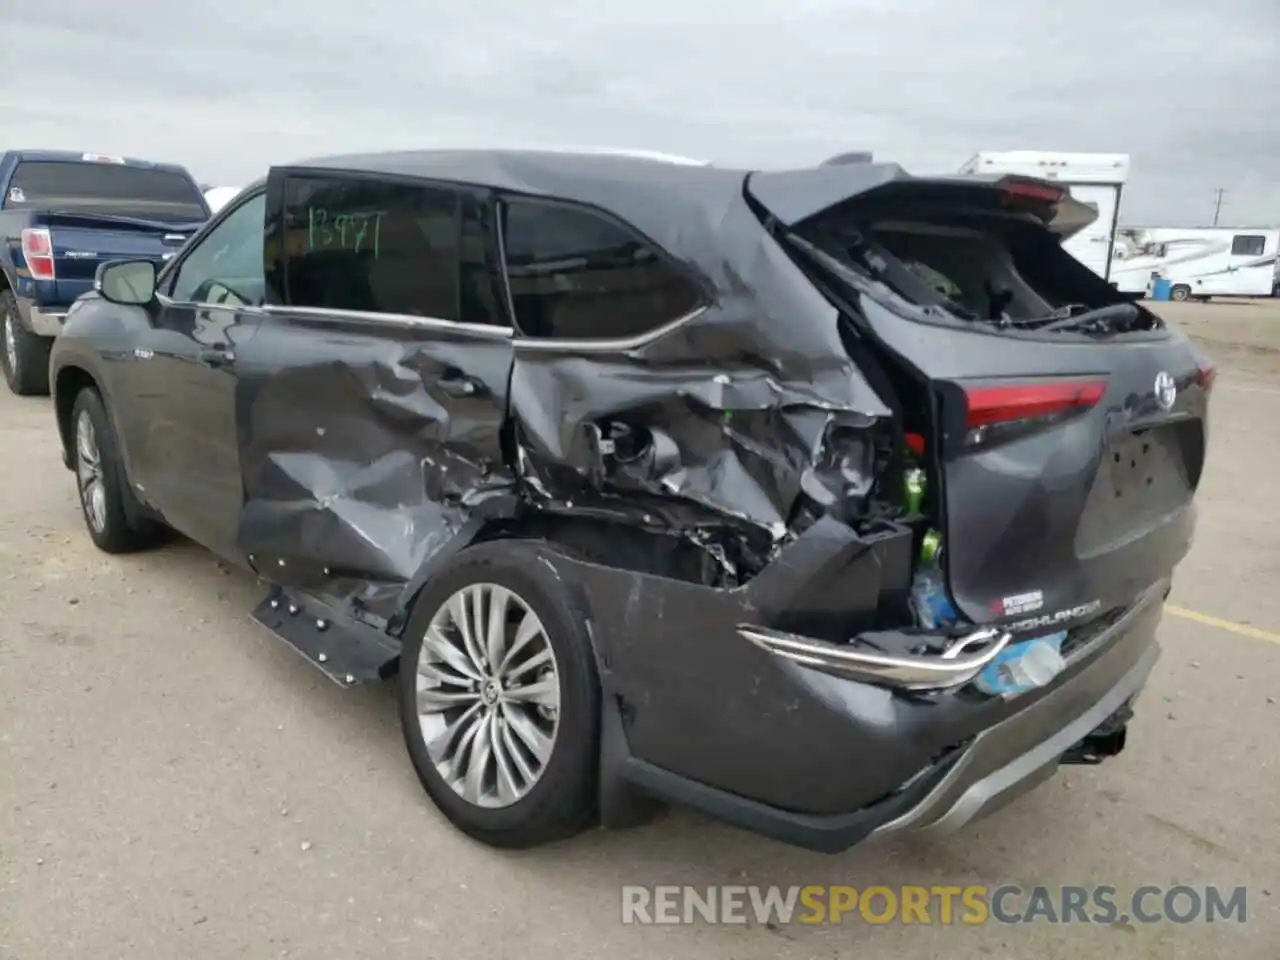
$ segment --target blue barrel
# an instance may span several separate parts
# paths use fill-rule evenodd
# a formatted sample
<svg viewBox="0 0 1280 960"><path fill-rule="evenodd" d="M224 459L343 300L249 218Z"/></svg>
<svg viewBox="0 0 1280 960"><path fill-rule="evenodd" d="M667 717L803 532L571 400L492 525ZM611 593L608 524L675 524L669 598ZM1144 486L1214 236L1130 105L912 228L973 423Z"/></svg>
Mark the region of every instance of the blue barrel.
<svg viewBox="0 0 1280 960"><path fill-rule="evenodd" d="M1153 282L1153 299L1157 301L1167 301L1171 300L1172 281L1166 278L1156 278Z"/></svg>

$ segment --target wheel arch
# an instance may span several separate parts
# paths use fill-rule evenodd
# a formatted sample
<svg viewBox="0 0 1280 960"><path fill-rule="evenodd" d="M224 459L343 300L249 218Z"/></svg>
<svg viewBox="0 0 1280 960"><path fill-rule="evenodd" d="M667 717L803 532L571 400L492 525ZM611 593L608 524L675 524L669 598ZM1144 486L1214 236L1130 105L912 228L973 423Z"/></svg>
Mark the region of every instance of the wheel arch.
<svg viewBox="0 0 1280 960"><path fill-rule="evenodd" d="M61 445L64 465L70 469L72 465L72 454L73 434L71 418L76 398L85 387L91 387L103 395L102 387L98 380L86 367L76 363L69 363L58 367L53 381L52 388L56 419Z"/></svg>

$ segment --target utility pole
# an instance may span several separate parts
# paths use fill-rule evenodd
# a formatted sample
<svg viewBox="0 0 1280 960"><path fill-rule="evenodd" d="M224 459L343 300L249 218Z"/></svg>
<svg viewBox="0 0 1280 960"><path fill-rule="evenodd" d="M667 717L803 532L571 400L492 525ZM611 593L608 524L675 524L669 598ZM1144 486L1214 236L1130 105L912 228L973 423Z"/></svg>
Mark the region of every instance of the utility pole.
<svg viewBox="0 0 1280 960"><path fill-rule="evenodd" d="M1217 228L1219 221L1219 216L1223 201L1223 197L1225 192L1224 188L1217 188L1216 193L1215 211L1213 221L1213 226Z"/></svg>

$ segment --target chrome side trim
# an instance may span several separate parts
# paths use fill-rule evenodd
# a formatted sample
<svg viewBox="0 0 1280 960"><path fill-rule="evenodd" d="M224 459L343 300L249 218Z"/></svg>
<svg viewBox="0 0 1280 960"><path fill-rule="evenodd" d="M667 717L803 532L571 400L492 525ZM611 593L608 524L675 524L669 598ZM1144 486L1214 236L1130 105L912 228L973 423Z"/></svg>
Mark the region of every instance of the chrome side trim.
<svg viewBox="0 0 1280 960"><path fill-rule="evenodd" d="M710 304L702 304L688 313L639 335L627 338L589 340L579 339L531 338L524 335L516 341L520 350L547 352L567 351L592 353L628 351L644 347L681 328L706 312L710 308Z"/></svg>
<svg viewBox="0 0 1280 960"><path fill-rule="evenodd" d="M911 690L946 689L964 684L975 677L992 662L1011 641L1013 635L991 628L980 629L956 640L939 656L898 656L843 646L779 631L756 625L740 624L737 629L740 636L776 656L805 666L820 667L836 671L857 680ZM978 653L965 653L972 648L981 648Z"/></svg>
<svg viewBox="0 0 1280 960"><path fill-rule="evenodd" d="M238 314L262 315L265 311L262 307L257 306L212 302L190 301L177 301L157 292L156 301L163 309L178 308L194 310Z"/></svg>
<svg viewBox="0 0 1280 960"><path fill-rule="evenodd" d="M301 307L278 305L264 305L261 310L266 314L289 317L343 320L352 320L404 327L422 328L471 334L496 339L512 339L515 333L513 327L456 322L432 317L312 307Z"/></svg>

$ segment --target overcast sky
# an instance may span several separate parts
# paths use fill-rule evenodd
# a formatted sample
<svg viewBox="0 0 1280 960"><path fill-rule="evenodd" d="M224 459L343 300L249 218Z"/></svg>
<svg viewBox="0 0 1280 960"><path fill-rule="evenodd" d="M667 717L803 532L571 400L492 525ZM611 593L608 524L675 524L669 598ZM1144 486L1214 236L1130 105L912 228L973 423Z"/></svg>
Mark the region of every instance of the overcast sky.
<svg viewBox="0 0 1280 960"><path fill-rule="evenodd" d="M653 149L732 163L775 166L816 162L840 151L866 149L918 172L951 172L982 148L1129 152L1134 164L1121 218L1130 223L1209 223L1217 187L1226 188L1223 223L1280 224L1280 0L641 0L455 0L221 0L217 4L190 0L0 0L0 33L9 67L0 95L3 146L72 148L183 162L202 180L237 185L258 175L271 163L342 150L441 145L585 144Z"/></svg>

